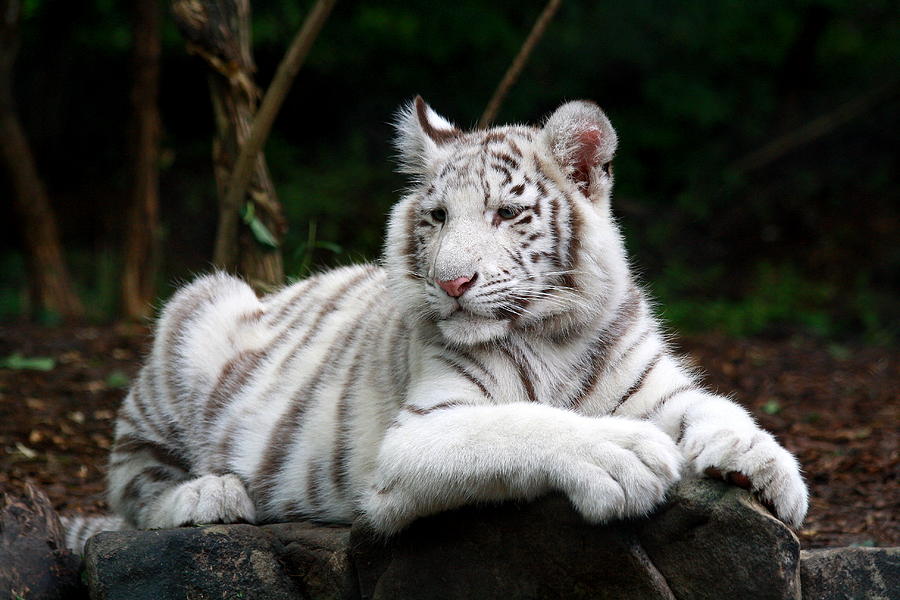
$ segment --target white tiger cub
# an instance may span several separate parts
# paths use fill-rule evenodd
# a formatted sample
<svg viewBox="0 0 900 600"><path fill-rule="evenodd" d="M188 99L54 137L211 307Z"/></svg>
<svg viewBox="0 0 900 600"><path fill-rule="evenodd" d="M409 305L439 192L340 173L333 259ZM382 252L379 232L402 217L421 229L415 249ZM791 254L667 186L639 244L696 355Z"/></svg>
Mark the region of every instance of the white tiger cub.
<svg viewBox="0 0 900 600"><path fill-rule="evenodd" d="M647 513L660 503L681 474L701 475L709 468L741 477L789 524L800 525L807 510L807 492L796 461L739 406L698 386L692 373L671 356L645 298L629 272L624 244L609 207L617 136L603 112L591 102L566 102L541 127L513 126L462 132L417 98L398 117L401 169L413 177L413 185L391 212L383 266L364 265L324 272L259 300L243 282L221 273L205 276L178 292L165 308L157 326L153 350L119 412L109 471L109 502L131 527L158 528L210 522L266 522L308 518L347 523L359 515L384 534L396 532L420 516L478 501L534 497L554 489L563 492L590 523Z"/></svg>

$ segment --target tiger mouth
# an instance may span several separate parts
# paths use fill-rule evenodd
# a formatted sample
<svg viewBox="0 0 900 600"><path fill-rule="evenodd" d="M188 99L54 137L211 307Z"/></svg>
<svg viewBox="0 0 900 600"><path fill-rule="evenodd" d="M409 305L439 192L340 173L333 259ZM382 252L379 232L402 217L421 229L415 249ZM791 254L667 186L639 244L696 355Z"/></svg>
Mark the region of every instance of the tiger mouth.
<svg viewBox="0 0 900 600"><path fill-rule="evenodd" d="M454 305L450 312L439 317L438 321L462 320L466 320L478 322L490 322L513 321L521 317L521 311L511 307L504 307L485 310L463 305L457 301ZM528 305L526 301L525 306L521 306L520 309Z"/></svg>

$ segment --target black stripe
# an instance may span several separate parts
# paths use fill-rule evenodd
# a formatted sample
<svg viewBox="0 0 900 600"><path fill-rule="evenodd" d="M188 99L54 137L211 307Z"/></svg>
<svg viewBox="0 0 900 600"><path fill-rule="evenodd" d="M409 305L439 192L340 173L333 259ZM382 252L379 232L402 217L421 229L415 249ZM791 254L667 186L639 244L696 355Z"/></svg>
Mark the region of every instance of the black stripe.
<svg viewBox="0 0 900 600"><path fill-rule="evenodd" d="M504 133L496 131L491 131L493 132L486 133L482 139L481 144L486 147L493 142L501 142L505 141L506 137Z"/></svg>
<svg viewBox="0 0 900 600"><path fill-rule="evenodd" d="M686 416L682 415L679 427L679 434L676 440L676 444L680 444L684 437L686 433L687 427L687 423Z"/></svg>
<svg viewBox="0 0 900 600"><path fill-rule="evenodd" d="M165 386L164 392L174 407L180 404L183 399L178 395L178 384L176 374L180 369L180 337L189 327L188 322L196 318L200 307L211 302L214 296L215 280L204 280L204 287L192 291L192 295L185 298L173 307L173 312L166 322L168 327L168 334L164 339L156 341L163 344L163 364L165 368L160 374Z"/></svg>
<svg viewBox="0 0 900 600"><path fill-rule="evenodd" d="M493 401L493 397L482 382L461 365L455 361L444 356L436 355L434 357L452 368L452 369L475 385L481 392L483 396Z"/></svg>
<svg viewBox="0 0 900 600"><path fill-rule="evenodd" d="M321 483L323 467L322 463L317 460L311 460L307 474L306 487L307 485L307 497L310 508L313 513L318 510L322 502L321 491Z"/></svg>
<svg viewBox="0 0 900 600"><path fill-rule="evenodd" d="M632 386L628 389L609 414L614 414L617 410L639 392L649 374L659 363L663 356L662 352L658 352L646 366Z"/></svg>
<svg viewBox="0 0 900 600"><path fill-rule="evenodd" d="M502 152L492 152L491 154L493 158L500 160L504 163L510 168L514 170L518 169L520 167L520 163L507 154Z"/></svg>
<svg viewBox="0 0 900 600"><path fill-rule="evenodd" d="M617 313L608 328L599 334L594 342L588 349L584 358L578 361L579 364L588 364L587 379L582 379L570 404L571 410L577 410L588 396L592 393L598 382L601 375L605 370L611 357L610 353L617 343L637 322L641 307L640 298L636 288L632 287L628 292L626 297L617 309Z"/></svg>
<svg viewBox="0 0 900 600"><path fill-rule="evenodd" d="M165 435L149 416L148 410L143 401L143 395L142 391L143 385L143 378L139 378L133 385L125 402L126 407L130 404L137 412L138 421L143 427L136 427L136 429L147 429L152 434L158 437L165 437Z"/></svg>
<svg viewBox="0 0 900 600"><path fill-rule="evenodd" d="M425 416L437 411L460 406L470 406L470 404L457 400L453 400L440 403L427 408L423 408L410 405L404 405L403 409L414 414L421 416Z"/></svg>
<svg viewBox="0 0 900 600"><path fill-rule="evenodd" d="M272 494L276 476L285 463L290 448L297 437L297 433L303 426L303 417L312 404L310 394L316 392L319 384L329 369L333 369L335 359L344 355L344 351L357 339L360 330L357 326L342 332L330 347L327 354L321 361L309 380L303 383L289 400L287 409L278 420L272 429L268 448L253 479L252 487L262 503L267 503ZM363 309L359 311L359 315L365 315L374 303L379 300L379 295L373 295ZM351 319L351 324L357 320Z"/></svg>
<svg viewBox="0 0 900 600"><path fill-rule="evenodd" d="M479 370L496 385L497 381L495 375L485 367L483 363L465 349L445 349L453 352L459 357L471 364Z"/></svg>
<svg viewBox="0 0 900 600"><path fill-rule="evenodd" d="M417 258L418 246L415 234L415 224L417 219L419 208L419 204L411 201L406 213L406 241L404 249L404 254L407 261L407 267L411 273L418 273L418 262Z"/></svg>
<svg viewBox="0 0 900 600"><path fill-rule="evenodd" d="M614 370L627 361L631 354L647 340L650 335L652 330L649 328L643 331L631 344L625 351L621 353L616 361L610 366L610 370Z"/></svg>
<svg viewBox="0 0 900 600"><path fill-rule="evenodd" d="M287 328L264 350L266 354L273 355L278 351L283 343L293 342L292 346L282 357L279 363L274 369L274 376L260 397L269 397L272 393L272 389L284 381L284 371L293 367L293 361L303 358L301 351L318 334L326 317L338 309L337 301L360 285L371 275L381 274L368 264L366 270L345 281L337 291L332 293L318 305L318 310L315 315L313 322L305 328L299 340L291 339L290 334L296 333L295 325L303 315L298 316L292 324Z"/></svg>
<svg viewBox="0 0 900 600"><path fill-rule="evenodd" d="M538 400L532 379L533 375L528 368L527 365L506 346L502 346L501 350L515 366L521 382L529 401L536 403Z"/></svg>
<svg viewBox="0 0 900 600"><path fill-rule="evenodd" d="M148 484L174 481L178 478L169 469L159 466L151 466L142 470L132 477L126 485L123 491L123 499L128 500L136 500L142 497L142 488Z"/></svg>
<svg viewBox="0 0 900 600"><path fill-rule="evenodd" d="M182 456L174 450L160 443L145 438L138 435L129 433L117 437L114 443L112 453L131 454L145 452L151 455L158 463L172 467L189 473L192 465Z"/></svg>
<svg viewBox="0 0 900 600"><path fill-rule="evenodd" d="M335 438L335 445L332 457L332 480L335 490L344 497L348 497L348 490L350 486L347 462L347 455L351 443L350 436L352 432L349 423L349 403L358 380L359 371L363 363L364 343L360 343L350 361L350 367L338 398L336 410L337 414L337 430Z"/></svg>
<svg viewBox="0 0 900 600"><path fill-rule="evenodd" d="M268 326L274 329L287 317L291 310L297 307L311 292L315 288L319 282L319 278L310 278L297 285L298 288L292 296L286 300L278 310L273 312L266 322Z"/></svg>
<svg viewBox="0 0 900 600"><path fill-rule="evenodd" d="M580 240L582 226L581 217L577 212L577 208L573 203L569 203L569 215L568 219L569 229L568 233L569 237L567 248L565 269L569 271L573 271L577 269L578 263L578 252L580 248ZM562 282L564 286L573 290L577 289L576 279L573 273L565 273L562 277Z"/></svg>
<svg viewBox="0 0 900 600"><path fill-rule="evenodd" d="M212 420L216 413L220 411L237 398L241 389L247 382L251 375L262 363L261 359L271 347L251 351L240 351L237 356L228 361L221 371L218 380L209 394L204 409L204 416L207 426L211 425Z"/></svg>
<svg viewBox="0 0 900 600"><path fill-rule="evenodd" d="M248 417L244 412L242 414L234 418L227 426L221 435L220 441L211 461L211 469L214 474L223 475L230 473L230 465L234 442L236 441L237 434L241 424Z"/></svg>
<svg viewBox="0 0 900 600"><path fill-rule="evenodd" d="M514 226L517 225L530 223L533 217L532 213L527 215L523 217L519 220L513 223Z"/></svg>
<svg viewBox="0 0 900 600"><path fill-rule="evenodd" d="M655 402L652 408L644 413L640 418L649 418L654 414L658 413L669 400L685 392L698 390L694 384L687 384L675 388L665 394Z"/></svg>

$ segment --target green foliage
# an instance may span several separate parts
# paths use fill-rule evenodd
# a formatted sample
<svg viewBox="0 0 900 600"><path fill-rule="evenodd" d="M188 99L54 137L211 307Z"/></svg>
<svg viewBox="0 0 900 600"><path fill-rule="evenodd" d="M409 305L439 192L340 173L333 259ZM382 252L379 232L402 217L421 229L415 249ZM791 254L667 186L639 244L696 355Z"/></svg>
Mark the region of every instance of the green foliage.
<svg viewBox="0 0 900 600"><path fill-rule="evenodd" d="M720 267L699 268L680 263L671 264L660 277L649 284L658 300L661 314L674 329L687 332L715 330L739 337L786 332L805 332L824 337L861 337L870 343L881 344L890 343L898 333L877 313L854 309L860 296L865 297L867 291L864 286L849 290L827 282L810 280L790 264L773 265L763 262L750 274L742 292L733 297L709 292L726 276ZM851 316L836 310L836 304L851 291L850 312L868 316L861 328L851 332L847 328L859 323Z"/></svg>
<svg viewBox="0 0 900 600"><path fill-rule="evenodd" d="M774 415L779 413L782 409L781 403L777 400L773 398L767 401L762 407L762 411L770 415Z"/></svg>
<svg viewBox="0 0 900 600"><path fill-rule="evenodd" d="M266 226L255 214L255 210L253 202L247 202L241 210L241 216L243 223L248 226L256 241L263 246L273 249L279 248L279 244L271 232Z"/></svg>
<svg viewBox="0 0 900 600"><path fill-rule="evenodd" d="M106 377L105 384L111 388L125 388L129 385L130 381L129 377L125 373L120 370L114 370Z"/></svg>
<svg viewBox="0 0 900 600"><path fill-rule="evenodd" d="M15 370L28 370L49 371L54 369L56 364L52 357L25 357L19 353L14 353L6 357L0 359L0 368Z"/></svg>
<svg viewBox="0 0 900 600"><path fill-rule="evenodd" d="M815 141L748 173L733 167L743 157L897 77L895 65L900 62L900 13L892 0L684 1L634 0L630 2L565 2L501 109L498 122L537 122L563 100L580 97L596 99L608 112L620 136L613 207L625 229L628 246L670 324L681 331L717 329L735 335L810 333L838 340L858 338L881 344L898 340L897 288L900 259L897 243L898 151L894 132L900 128L897 94ZM386 216L406 182L392 172L390 114L418 92L461 126L474 124L545 1L418 3L389 0L378 3L338 3L289 95L264 152L290 227L281 245L288 274L294 278L330 266L378 258ZM24 0L23 46L17 66L17 98L51 191L58 199L72 270L95 318L114 316L118 302L120 208L129 192L127 135L132 6L111 0L64 3ZM170 18L164 19L162 105L166 169L162 173L164 248L162 281L167 284L208 268L216 219L210 152L212 117L200 61L187 55ZM253 1L253 33L258 82L264 87L313 2ZM0 319L26 312L24 264L8 247L1 252ZM247 210L243 218L259 243L273 245L271 233Z"/></svg>
<svg viewBox="0 0 900 600"><path fill-rule="evenodd" d="M335 255L343 253L342 247L335 243L317 239L316 235L317 231L317 221L311 220L308 226L308 235L306 240L298 244L294 250L292 258L291 265L296 265L288 275L289 281L293 282L308 276L313 272L313 266L314 254L317 249L325 250Z"/></svg>

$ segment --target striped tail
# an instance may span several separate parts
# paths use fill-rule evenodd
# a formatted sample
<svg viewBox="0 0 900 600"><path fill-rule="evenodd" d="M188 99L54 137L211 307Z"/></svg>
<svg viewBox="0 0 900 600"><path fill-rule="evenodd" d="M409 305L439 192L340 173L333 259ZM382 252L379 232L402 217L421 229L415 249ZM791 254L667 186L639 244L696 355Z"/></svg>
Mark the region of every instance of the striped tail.
<svg viewBox="0 0 900 600"><path fill-rule="evenodd" d="M98 533L105 531L117 531L125 529L130 529L122 518L115 516L92 516L72 515L70 516L61 516L60 520L65 532L65 546L77 554L83 554L85 544L89 538Z"/></svg>

